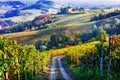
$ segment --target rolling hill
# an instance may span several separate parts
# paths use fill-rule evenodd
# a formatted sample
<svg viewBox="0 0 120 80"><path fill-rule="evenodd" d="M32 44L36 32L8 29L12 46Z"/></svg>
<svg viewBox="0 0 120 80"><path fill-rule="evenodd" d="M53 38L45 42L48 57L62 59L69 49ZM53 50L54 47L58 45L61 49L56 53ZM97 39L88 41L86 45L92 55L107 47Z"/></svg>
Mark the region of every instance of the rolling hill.
<svg viewBox="0 0 120 80"><path fill-rule="evenodd" d="M57 15L56 17L60 18L59 19L59 20L50 24L51 25L55 27L45 29L39 30L38 33L36 33L25 35L22 34L21 36L13 36L15 37L10 39L14 40L18 40L19 43L24 44L24 42L26 42L25 44L34 44L36 41L41 40L49 40L49 39L51 35L56 33L57 34L61 33L67 30L68 30L73 33L78 31L83 32L89 32L89 30L91 30L96 23L99 24L97 23L101 23L102 20L98 21L88 22L90 21L83 22L83 17L87 17L85 18L90 19L90 13L89 15L87 14L75 14L77 15L73 14L68 14L71 16L63 15ZM114 20L116 17L120 17L118 16L114 17L108 18L110 20ZM74 21L79 21L75 23ZM71 24L73 23L74 25ZM92 13L91 15L93 15ZM10 36L12 36L11 34Z"/></svg>

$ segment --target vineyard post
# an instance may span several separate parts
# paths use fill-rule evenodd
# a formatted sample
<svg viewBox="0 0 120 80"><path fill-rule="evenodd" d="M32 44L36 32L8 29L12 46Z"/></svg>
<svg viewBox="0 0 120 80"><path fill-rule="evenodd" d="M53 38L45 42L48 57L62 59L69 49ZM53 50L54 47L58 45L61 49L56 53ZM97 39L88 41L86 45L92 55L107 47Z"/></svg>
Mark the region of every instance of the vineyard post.
<svg viewBox="0 0 120 80"><path fill-rule="evenodd" d="M111 70L110 68L111 64L111 48L112 40L112 36L110 36L109 39L109 47L108 60L108 80L110 80L110 76Z"/></svg>
<svg viewBox="0 0 120 80"><path fill-rule="evenodd" d="M104 40L106 39L107 35L106 31L103 29L102 28L99 32L99 36L101 43L101 47L102 49L100 59L100 76L103 76L103 63L104 51Z"/></svg>
<svg viewBox="0 0 120 80"><path fill-rule="evenodd" d="M103 60L104 50L104 46L103 39L101 43L102 49L100 61L100 74L102 77L103 73Z"/></svg>
<svg viewBox="0 0 120 80"><path fill-rule="evenodd" d="M111 48L113 40L112 33L113 35L112 29L113 25L111 28L111 32L109 38L109 47L108 60L108 80L110 80L110 75L111 71L110 67L111 69L110 65L111 67L111 51L112 53Z"/></svg>

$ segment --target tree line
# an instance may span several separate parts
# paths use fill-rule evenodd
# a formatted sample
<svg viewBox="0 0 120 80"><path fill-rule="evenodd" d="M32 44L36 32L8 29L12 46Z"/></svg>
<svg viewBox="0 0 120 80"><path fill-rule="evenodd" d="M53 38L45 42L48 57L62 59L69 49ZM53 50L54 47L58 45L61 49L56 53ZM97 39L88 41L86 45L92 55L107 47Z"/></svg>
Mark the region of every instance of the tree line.
<svg viewBox="0 0 120 80"><path fill-rule="evenodd" d="M53 22L57 20L57 19L54 15L48 14L45 14L41 15L37 17L35 17L32 21L22 22L21 22L17 24L13 27L6 29L0 30L0 34L11 33L18 32L27 31L38 30L48 28L50 27L48 24Z"/></svg>
<svg viewBox="0 0 120 80"><path fill-rule="evenodd" d="M120 10L115 10L114 12L110 12L106 14L106 12L105 14L103 9L102 12L102 13L97 16L92 17L90 21L94 21L101 20L112 17L119 15L120 15Z"/></svg>
<svg viewBox="0 0 120 80"><path fill-rule="evenodd" d="M102 29L106 31L107 34L112 35L119 35L120 33L120 20L117 18L115 18L113 22L107 21L109 22L105 21L107 20L99 22L100 25L96 25L99 23L95 23L97 24L95 25L87 32L83 32L83 33L79 31L75 32L73 32L67 29L63 29L59 30L55 33L52 35L51 35L49 40L40 40L35 43L36 48L39 50L46 50L53 49L64 48L67 46L65 45L73 46L83 43L89 42L97 40L99 40L99 36L98 38L100 30L102 30Z"/></svg>

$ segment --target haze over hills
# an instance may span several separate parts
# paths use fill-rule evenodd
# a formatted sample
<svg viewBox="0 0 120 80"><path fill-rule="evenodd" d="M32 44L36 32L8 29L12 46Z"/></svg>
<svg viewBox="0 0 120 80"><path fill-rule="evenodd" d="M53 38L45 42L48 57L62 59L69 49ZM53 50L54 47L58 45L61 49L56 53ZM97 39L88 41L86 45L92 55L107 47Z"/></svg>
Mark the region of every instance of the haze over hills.
<svg viewBox="0 0 120 80"><path fill-rule="evenodd" d="M0 24L1 27L0 28L1 29L7 28L14 25L9 24L11 25L7 24L6 26L6 20L11 21L11 20L17 22L15 21L19 22L23 21L22 22L30 20L33 20L35 17L41 15L39 14L44 14L49 12L50 13L54 13L56 14L60 8L62 6L57 4L56 4L52 1L46 0L42 1L41 0L37 1L37 2L33 4L29 4L29 5L24 3L20 1L4 1L0 2L0 16L1 20L0 21L4 23L2 24Z"/></svg>
<svg viewBox="0 0 120 80"><path fill-rule="evenodd" d="M99 5L104 4L105 5L118 4L120 3L120 0L50 0L57 3L63 3L61 4L69 3L73 3L77 4L84 3L96 4ZM38 1L39 0L0 0L1 1L21 1L27 3L34 3Z"/></svg>
<svg viewBox="0 0 120 80"><path fill-rule="evenodd" d="M94 7L96 7L94 6L102 8L107 7L114 7L112 6L116 7L120 7L120 0L0 0L1 1L20 1L26 4L32 4L31 8L32 7L34 7L38 5L37 2L38 2L42 3L46 1L46 2L49 1L48 3L49 5L49 2L53 2L54 4L58 3L56 4L67 5L73 5L85 7L91 7L89 8Z"/></svg>
<svg viewBox="0 0 120 80"><path fill-rule="evenodd" d="M6 22L5 20L7 20L11 22L11 19L14 20L13 23L17 21L18 22L31 20L35 19L33 18L40 15L40 14L44 14L49 13L55 14L59 12L60 8L64 5L64 6L68 6L68 5L77 7L82 8L80 7L85 8L89 8L93 9L98 8L107 8L116 7L120 7L120 5L118 5L120 1L113 0L109 0L109 3L108 1L107 3L108 0L105 0L105 4L100 4L102 3L97 4L94 3L99 2L100 2L100 1L100 0L93 1L95 0L85 1L81 0L81 2L77 0L64 0L66 1L61 0L57 1L59 0L33 0L35 1L31 0L27 1L29 0L0 0L0 18L3 18L0 21L3 22L5 21ZM6 24L0 24L0 26L4 26ZM7 24L9 25L4 27L7 27L12 25ZM112 4L110 3L115 2ZM101 1L101 2L103 1L101 0ZM21 18L22 16L22 20ZM30 16L30 20L29 18ZM90 2L91 1L93 2ZM13 18L15 19L12 19Z"/></svg>
<svg viewBox="0 0 120 80"><path fill-rule="evenodd" d="M0 0L0 80L120 80L120 64L118 64L120 61L120 6L119 4L120 0Z"/></svg>
<svg viewBox="0 0 120 80"><path fill-rule="evenodd" d="M40 0L35 3L29 6L24 8L25 10L28 9L36 9L40 10L45 11L47 12L49 8L51 8L54 4L54 2L46 0Z"/></svg>

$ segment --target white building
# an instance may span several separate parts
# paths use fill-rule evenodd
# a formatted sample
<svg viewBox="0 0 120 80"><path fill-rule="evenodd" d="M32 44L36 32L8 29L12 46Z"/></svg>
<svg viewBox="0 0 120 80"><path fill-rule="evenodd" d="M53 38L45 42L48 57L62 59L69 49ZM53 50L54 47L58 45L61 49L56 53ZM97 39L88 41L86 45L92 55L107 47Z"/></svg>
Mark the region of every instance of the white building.
<svg viewBox="0 0 120 80"><path fill-rule="evenodd" d="M2 26L0 24L0 29L2 29Z"/></svg>
<svg viewBox="0 0 120 80"><path fill-rule="evenodd" d="M90 9L86 8L85 7L84 11L90 11Z"/></svg>

